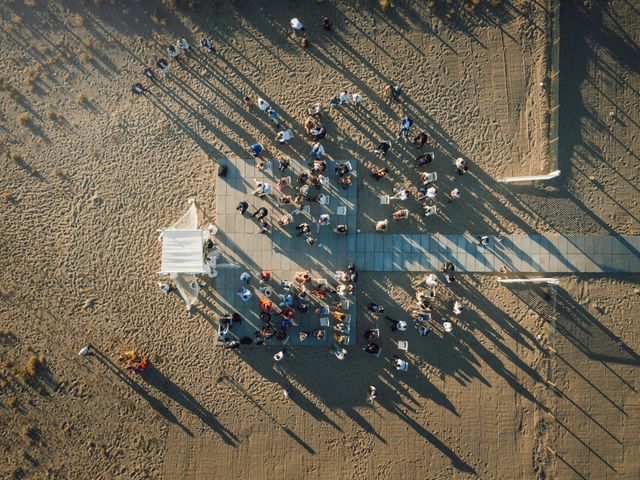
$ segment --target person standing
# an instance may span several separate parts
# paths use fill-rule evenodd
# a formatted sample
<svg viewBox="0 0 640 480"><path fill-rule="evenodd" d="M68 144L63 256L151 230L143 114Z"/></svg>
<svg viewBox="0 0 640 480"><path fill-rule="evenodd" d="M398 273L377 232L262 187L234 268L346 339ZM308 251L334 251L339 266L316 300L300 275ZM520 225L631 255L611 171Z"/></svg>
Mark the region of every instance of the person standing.
<svg viewBox="0 0 640 480"><path fill-rule="evenodd" d="M374 151L379 158L383 159L387 154L391 147L391 142L389 141L382 141L377 147Z"/></svg>
<svg viewBox="0 0 640 480"><path fill-rule="evenodd" d="M290 24L294 31L294 34L298 34L303 31L305 30L304 26L300 20L294 17L290 20Z"/></svg>
<svg viewBox="0 0 640 480"><path fill-rule="evenodd" d="M241 200L236 208L236 210L240 212L241 215L245 215L244 214L247 210L249 207L249 205L247 201L243 200L242 201Z"/></svg>
<svg viewBox="0 0 640 480"><path fill-rule="evenodd" d="M207 38L203 36L204 37L200 40L200 44L203 49L209 53L214 53L212 54L218 55L219 53L214 47L213 43Z"/></svg>
<svg viewBox="0 0 640 480"><path fill-rule="evenodd" d="M323 146L319 143L321 142L317 142L313 144L309 155L314 158L318 160L321 160L323 155L325 154L325 150Z"/></svg>
<svg viewBox="0 0 640 480"><path fill-rule="evenodd" d="M252 217L257 217L258 220L262 220L264 218L268 216L268 209L265 207L260 207L253 215L252 213Z"/></svg>
<svg viewBox="0 0 640 480"><path fill-rule="evenodd" d="M183 38L178 41L178 47L186 53L189 53L190 51L190 46L187 40Z"/></svg>
<svg viewBox="0 0 640 480"><path fill-rule="evenodd" d="M177 61L179 60L179 55L180 53L176 46L172 44L170 44L167 48L166 50L168 55L172 58Z"/></svg>
<svg viewBox="0 0 640 480"><path fill-rule="evenodd" d="M375 386L369 386L367 399L371 404L377 397L377 390Z"/></svg>
<svg viewBox="0 0 640 480"><path fill-rule="evenodd" d="M81 349L78 353L79 356L88 356L93 354L91 350L93 349L93 347L91 343L88 343L86 346Z"/></svg>
<svg viewBox="0 0 640 480"><path fill-rule="evenodd" d="M167 62L166 59L162 58L156 62L156 66L161 69L165 78L169 75L169 67Z"/></svg>
<svg viewBox="0 0 640 480"><path fill-rule="evenodd" d="M448 196L448 203L454 202L452 201L455 199L456 199L460 198L461 194L461 192L459 188L454 188L450 193Z"/></svg>
<svg viewBox="0 0 640 480"><path fill-rule="evenodd" d="M408 141L410 130L414 122L412 118L406 114L402 118L401 122L401 126L397 135L398 138L404 137L405 144Z"/></svg>

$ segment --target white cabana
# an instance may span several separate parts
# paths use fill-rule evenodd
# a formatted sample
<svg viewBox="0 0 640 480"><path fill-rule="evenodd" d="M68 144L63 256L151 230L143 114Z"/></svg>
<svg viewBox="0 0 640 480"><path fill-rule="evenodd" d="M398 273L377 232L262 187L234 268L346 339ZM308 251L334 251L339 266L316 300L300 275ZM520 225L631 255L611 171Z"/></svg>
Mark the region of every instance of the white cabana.
<svg viewBox="0 0 640 480"><path fill-rule="evenodd" d="M166 274L181 273L188 273L192 274L205 273L204 256L204 246L205 239L208 235L203 230L197 229L179 229L174 230L168 229L162 232L163 245L162 248L162 263L161 272Z"/></svg>
<svg viewBox="0 0 640 480"><path fill-rule="evenodd" d="M190 200L189 210L175 224L168 228L162 229L159 237L162 241L162 264L160 274L170 276L187 305L188 310L196 302L199 290L196 274L207 274L214 277L216 262L219 255L217 251L211 252L208 259L206 254L204 244L215 232L215 226L208 229L198 229L197 207L194 200Z"/></svg>

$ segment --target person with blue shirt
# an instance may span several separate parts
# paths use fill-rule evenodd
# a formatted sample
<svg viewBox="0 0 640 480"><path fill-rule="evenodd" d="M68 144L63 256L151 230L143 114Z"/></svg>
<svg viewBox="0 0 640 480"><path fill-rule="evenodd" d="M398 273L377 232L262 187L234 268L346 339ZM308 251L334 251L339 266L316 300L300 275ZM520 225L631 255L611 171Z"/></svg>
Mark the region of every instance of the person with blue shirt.
<svg viewBox="0 0 640 480"><path fill-rule="evenodd" d="M397 135L398 138L404 137L405 144L408 141L410 130L414 122L411 117L406 114L401 118L401 127Z"/></svg>

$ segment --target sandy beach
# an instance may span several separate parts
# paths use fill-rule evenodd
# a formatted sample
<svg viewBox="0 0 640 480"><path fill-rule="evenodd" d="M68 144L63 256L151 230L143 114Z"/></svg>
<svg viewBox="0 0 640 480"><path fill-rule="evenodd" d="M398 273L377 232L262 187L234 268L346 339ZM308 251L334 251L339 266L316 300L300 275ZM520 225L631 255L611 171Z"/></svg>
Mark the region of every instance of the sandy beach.
<svg viewBox="0 0 640 480"><path fill-rule="evenodd" d="M222 349L216 339L218 320L205 305L190 315L178 295L163 296L158 287L161 249L157 229L171 225L186 211L188 198L197 198L201 224L216 223L217 166L231 159L249 159L248 146L262 142L266 159L305 158L311 145L302 128L308 107L345 91L363 94L363 108L339 107L323 115L328 158L358 162L357 228L370 234L381 214L378 196L402 186L412 193L405 207L419 213L416 148L395 138L404 113L432 135L441 214L392 223L386 233L640 235L638 159L640 6L636 1L568 2L561 7L558 170L563 174L553 182L510 185L495 182L502 177L545 174L557 167L549 160L552 2L481 2L397 1L386 12L374 1L77 1L11 0L0 4L0 34L5 53L0 66L0 154L4 160L1 188L0 393L0 478L196 479L471 478L638 478L638 393L640 278L637 273L561 274L559 287L506 287L497 282L498 272L460 274L455 289L444 289L434 306L432 334L422 339L413 331L392 334L387 321L363 308L371 300L383 304L390 318L407 317L424 274L362 271L357 288L358 330L380 328L382 356L373 358L354 345L346 362L338 362L321 347L292 349L286 362L273 363L274 348ZM270 119L242 104L244 95L266 98L295 136L287 145L278 146ZM169 43L186 37L196 51L164 79L155 65ZM124 369L119 355L133 349L148 355L154 367L140 376ZM410 341L408 372L396 372L391 362L399 340ZM463 298L464 310L450 335L441 328L455 298ZM293 39L289 20L300 17L311 45L305 50ZM403 85L400 102L385 101L382 93L387 83ZM203 34L211 38L220 55L206 55L197 45ZM384 139L393 146L384 162L371 152ZM370 167L388 165L390 174L378 182L367 173ZM460 156L470 164L469 175L457 176L453 161ZM464 193L452 206L442 195L457 186ZM142 72L152 65L161 79L151 83ZM81 358L76 353L90 341L96 354ZM380 392L373 405L365 397L372 383ZM136 81L149 90L142 96L130 93ZM322 30L322 16L332 19L332 31Z"/></svg>

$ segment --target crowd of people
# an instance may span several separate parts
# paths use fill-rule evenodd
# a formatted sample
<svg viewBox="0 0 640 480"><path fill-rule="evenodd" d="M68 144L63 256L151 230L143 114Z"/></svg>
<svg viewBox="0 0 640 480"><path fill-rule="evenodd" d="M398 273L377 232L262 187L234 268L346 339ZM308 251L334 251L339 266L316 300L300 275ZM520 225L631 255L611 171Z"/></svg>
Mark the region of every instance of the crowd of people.
<svg viewBox="0 0 640 480"><path fill-rule="evenodd" d="M296 320L300 315L310 314L318 316L318 328L307 330L303 328L297 329L297 340L301 343L326 340L327 331L331 331L334 343L331 353L341 360L346 357L351 327L351 316L349 312L358 279L355 263L350 263L344 271L336 271L334 279L316 278L308 271L298 271L289 279L277 279L269 270L255 274L245 271L238 277L241 284L236 293L243 303L249 304L258 314L261 324L252 337L243 337L233 341L231 334L235 325L239 326L244 321L238 312L229 313L220 318L219 331L219 340L225 343L226 348L235 349L244 344L262 345L267 340L273 338L286 344L289 339L292 327L299 326ZM285 358L287 349L283 348L274 354L274 360L279 361Z"/></svg>
<svg viewBox="0 0 640 480"><path fill-rule="evenodd" d="M248 199L241 200L236 208L240 215L256 223L255 235L270 235L275 227L289 232L310 246L321 246L316 235L323 229L332 229L335 234L348 234L348 224L339 222L334 225L331 213L323 213L314 218L310 213L312 204L327 205L331 188L348 189L354 183L353 167L350 162L330 163L323 143L329 133L323 122L324 109L364 108L366 100L362 93L343 90L324 103L319 101L308 108L300 135L306 138L310 145L305 168L295 170L290 159L280 159L276 163L262 157L266 149L260 142L249 146L250 155L255 158L258 169L266 173L278 172L272 181L254 179L255 185L252 196L274 200L268 206L252 207ZM322 327L310 330L298 329L298 341L323 340L329 327L335 343L331 353L340 361L346 357L350 334L349 296L353 294L357 280L356 266L350 263L344 272L336 272L335 283L313 277L310 272L299 272L291 279L276 281L269 271L257 273L243 272L237 294L243 303L254 303L262 323L254 336L232 339L231 330L243 321L239 313L231 313L220 318L220 338L227 348L239 348L241 344L261 344L272 337L283 342L287 340L299 314L318 313ZM416 305L409 316L419 336L430 335L432 306L438 287L455 285L454 266L448 261L443 267L441 275L429 274L424 282L424 287L416 290ZM415 164L419 169L434 163L435 151L420 151L425 147L434 146L435 142L428 130L423 129L414 134L415 121L408 113L403 113L394 141L411 142L416 151ZM247 95L243 100L246 108L257 111L276 131L274 141L276 145L286 145L296 136L294 129L286 125L277 109L262 97ZM422 204L422 214L427 217L439 213L435 202L439 193L436 171L419 171L421 185L414 197ZM392 139L379 141L373 152L384 165L370 168L370 174L377 182L390 173L390 167L384 164L393 146ZM166 48L167 58L179 64L193 53L187 39L181 39ZM390 223L409 219L412 213L408 208L395 208L389 217L375 221L375 232L386 231ZM364 352L380 356L380 328L366 330ZM413 194L405 188L394 188L390 194L381 196L380 203L386 205L405 201ZM306 49L310 44L302 21L293 17L290 22L293 37ZM387 101L400 102L403 94L402 85L384 85L382 95ZM212 41L204 35L200 41L201 50L207 55L219 55ZM390 323L391 333L408 330L408 321L385 317ZM453 159L453 167L458 175L465 175L470 169L465 159ZM450 204L462 197L461 187L456 187L442 194ZM160 57L155 64L165 77L170 75L169 61ZM393 364L397 370L408 370L408 361L395 354ZM384 315L384 307L371 302L367 308L376 316ZM143 74L154 83L158 76L152 67L146 67ZM464 309L457 299L452 306L452 315L460 315ZM132 86L133 93L142 94L147 90L140 82ZM286 349L282 347L274 356L274 360L281 361L286 357ZM331 21L324 16L321 26L327 31L332 29ZM376 399L377 389L370 386L370 400ZM171 290L170 284L160 284L165 294ZM445 331L451 331L452 324L446 320L443 325ZM488 236L477 239L480 245L486 244Z"/></svg>

